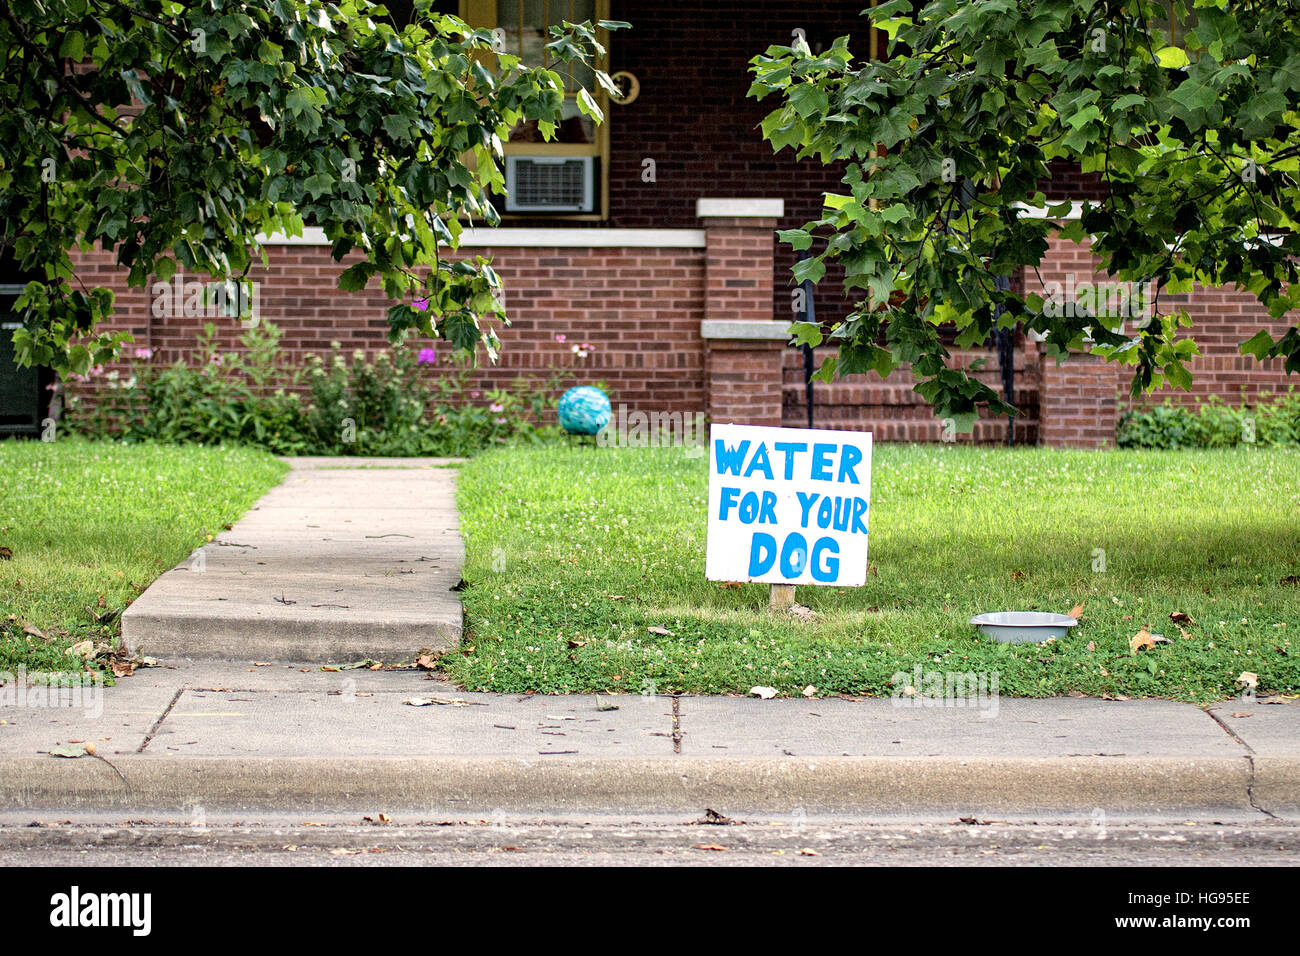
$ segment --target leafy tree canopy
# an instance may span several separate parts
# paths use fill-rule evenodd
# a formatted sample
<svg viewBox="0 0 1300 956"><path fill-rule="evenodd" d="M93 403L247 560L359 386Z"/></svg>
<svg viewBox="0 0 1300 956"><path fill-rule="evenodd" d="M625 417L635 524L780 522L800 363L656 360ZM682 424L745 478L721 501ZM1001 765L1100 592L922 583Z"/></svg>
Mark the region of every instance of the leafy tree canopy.
<svg viewBox="0 0 1300 956"><path fill-rule="evenodd" d="M491 70L494 34L431 11L431 0L415 0L412 23L398 28L369 0L200 0L0 0L0 250L33 279L18 303L26 322L14 335L20 361L78 373L112 356L126 336L97 329L113 310L110 290L88 287L77 277L72 253L97 246L113 252L135 288L187 271L234 283L262 256L258 234L300 234L305 222L323 228L337 260L354 251L361 257L342 272L339 288L356 291L377 277L388 297L404 301L387 314L395 340L414 330L473 353L481 343L494 356L497 341L482 317L502 316L498 278L484 258L449 262L438 250L454 250L466 221L499 222L489 194L503 190L502 143L516 123L533 120L549 139L560 119L566 87L555 69L527 68L502 52ZM552 28L551 62L593 61L604 53L591 23ZM582 89L578 106L599 122L603 118L594 96ZM616 93L610 78L597 70L599 84ZM628 26L618 22L600 22L605 30Z"/></svg>
<svg viewBox="0 0 1300 956"><path fill-rule="evenodd" d="M842 194L827 194L821 218L781 235L796 249L817 249L793 270L796 280L819 280L832 260L845 268L845 287L860 299L829 336L839 350L817 373L823 378L873 370L884 376L901 363L912 363L920 392L937 410L969 427L979 403L1013 414L991 389L948 365L939 327L955 327L960 348L986 343L995 327L1023 326L1045 336L1050 351L1084 348L1134 366L1133 394L1164 384L1191 385L1186 362L1197 353L1185 309L1169 306L1169 296L1190 291L1195 283L1238 286L1252 292L1276 319L1300 305L1297 172L1300 168L1300 4L1292 0L1175 0L1172 31L1165 4L1138 0L937 0L922 4L891 0L863 13L890 38L888 59L854 62L846 37L814 56L804 43L772 47L752 60L752 96L780 95L780 104L761 125L774 148L845 165ZM1083 204L1082 215L1061 225L1064 237L1090 243L1104 273L1136 289L1149 282L1158 293L1149 315L1119 315L1116 310L1055 308L1041 296L1010 291L999 280L1038 266L1069 203L1049 206L1041 186L1053 161L1100 175L1107 198ZM1283 357L1287 372L1300 371L1300 330L1293 326L1277 340L1263 330L1240 347L1258 358ZM804 322L794 330L801 341L821 344L821 330Z"/></svg>

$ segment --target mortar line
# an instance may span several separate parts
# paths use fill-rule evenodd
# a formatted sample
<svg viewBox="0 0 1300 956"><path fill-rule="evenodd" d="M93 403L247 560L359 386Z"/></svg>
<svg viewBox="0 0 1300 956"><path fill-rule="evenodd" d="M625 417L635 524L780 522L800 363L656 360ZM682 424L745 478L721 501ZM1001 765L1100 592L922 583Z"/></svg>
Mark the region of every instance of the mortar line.
<svg viewBox="0 0 1300 956"><path fill-rule="evenodd" d="M186 689L186 685L183 684L176 692L163 712L157 719L137 750L137 754L143 753L158 731L165 720L170 714L176 704Z"/></svg>
<svg viewBox="0 0 1300 956"><path fill-rule="evenodd" d="M1256 769L1254 761L1256 754L1253 748L1221 719L1208 708L1203 711L1222 728L1229 736L1246 750L1245 758L1247 762L1249 771L1246 792L1249 804L1252 808L1275 820L1279 819L1276 815L1256 803L1254 791L1256 776Z"/></svg>

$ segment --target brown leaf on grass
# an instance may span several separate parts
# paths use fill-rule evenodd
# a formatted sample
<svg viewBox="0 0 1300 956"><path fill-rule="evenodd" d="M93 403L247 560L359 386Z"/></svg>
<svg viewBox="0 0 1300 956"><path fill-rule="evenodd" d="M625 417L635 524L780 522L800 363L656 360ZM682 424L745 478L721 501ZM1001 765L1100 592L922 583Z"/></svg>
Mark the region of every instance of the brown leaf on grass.
<svg viewBox="0 0 1300 956"><path fill-rule="evenodd" d="M817 688L813 685L807 685L802 692L802 696L809 699L816 697L817 693Z"/></svg>
<svg viewBox="0 0 1300 956"><path fill-rule="evenodd" d="M741 589L743 586L741 582L721 582L716 586L721 590L734 590Z"/></svg>
<svg viewBox="0 0 1300 956"><path fill-rule="evenodd" d="M673 632L661 626L651 626L647 628L648 633L663 636L672 636Z"/></svg>
<svg viewBox="0 0 1300 956"><path fill-rule="evenodd" d="M1095 642L1089 641L1085 648L1089 652L1095 652L1096 648Z"/></svg>
<svg viewBox="0 0 1300 956"><path fill-rule="evenodd" d="M22 633L46 641L54 639L35 626L25 622L22 628Z"/></svg>
<svg viewBox="0 0 1300 956"><path fill-rule="evenodd" d="M1188 630L1180 625L1179 624L1178 629L1180 633L1180 637L1185 640L1189 640L1192 639L1192 636Z"/></svg>
<svg viewBox="0 0 1300 956"><path fill-rule="evenodd" d="M8 547L4 546L0 546L0 560L11 560L13 556L12 550Z"/></svg>
<svg viewBox="0 0 1300 956"><path fill-rule="evenodd" d="M1135 654L1140 651L1154 648L1157 644L1164 643L1168 643L1168 639L1158 634L1151 634L1144 628L1130 639L1130 645L1131 651Z"/></svg>
<svg viewBox="0 0 1300 956"><path fill-rule="evenodd" d="M1281 585L1291 585L1300 586L1300 575L1291 575L1279 579L1278 583Z"/></svg>
<svg viewBox="0 0 1300 956"><path fill-rule="evenodd" d="M1170 613L1169 619L1176 624L1185 624L1194 626L1196 622L1187 613L1175 611Z"/></svg>
<svg viewBox="0 0 1300 956"><path fill-rule="evenodd" d="M1026 573L1022 570L1017 569L1010 573L1010 578L1016 581L1024 579L1026 577Z"/></svg>
<svg viewBox="0 0 1300 956"><path fill-rule="evenodd" d="M1084 604L1077 604L1073 609L1068 612L1068 615L1076 620L1081 619L1085 606Z"/></svg>

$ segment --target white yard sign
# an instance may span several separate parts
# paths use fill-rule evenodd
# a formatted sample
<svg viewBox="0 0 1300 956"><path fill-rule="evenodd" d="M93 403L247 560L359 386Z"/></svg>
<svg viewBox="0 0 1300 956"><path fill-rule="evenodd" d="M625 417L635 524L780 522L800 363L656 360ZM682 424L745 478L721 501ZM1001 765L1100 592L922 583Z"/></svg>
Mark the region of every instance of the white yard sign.
<svg viewBox="0 0 1300 956"><path fill-rule="evenodd" d="M710 475L706 575L709 580L762 582L771 584L861 586L866 579L872 435L862 432L715 424L710 429L709 452Z"/></svg>

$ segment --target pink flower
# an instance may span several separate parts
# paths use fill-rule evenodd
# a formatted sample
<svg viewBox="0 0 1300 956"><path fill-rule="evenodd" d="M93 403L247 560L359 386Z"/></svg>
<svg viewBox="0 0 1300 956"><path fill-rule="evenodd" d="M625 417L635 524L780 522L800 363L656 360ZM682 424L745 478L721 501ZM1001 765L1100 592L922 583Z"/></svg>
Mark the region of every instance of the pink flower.
<svg viewBox="0 0 1300 956"><path fill-rule="evenodd" d="M504 411L504 407L502 404L494 403L490 405L490 411L496 413Z"/></svg>
<svg viewBox="0 0 1300 956"><path fill-rule="evenodd" d="M154 354L154 350L149 347L136 348L134 354L137 359L148 360L152 358Z"/></svg>
<svg viewBox="0 0 1300 956"><path fill-rule="evenodd" d="M417 364L432 364L436 363L436 351L432 348L424 348L418 351L417 360Z"/></svg>
<svg viewBox="0 0 1300 956"><path fill-rule="evenodd" d="M563 334L556 334L554 338L556 342L560 343L564 343L566 340L566 336Z"/></svg>
<svg viewBox="0 0 1300 956"><path fill-rule="evenodd" d="M427 311L429 304L428 296L424 298L416 299L412 303L415 309L422 312Z"/></svg>
<svg viewBox="0 0 1300 956"><path fill-rule="evenodd" d="M481 392L477 391L472 391L470 394L472 399L477 399L481 396Z"/></svg>
<svg viewBox="0 0 1300 956"><path fill-rule="evenodd" d="M507 422L507 418L503 417L495 418L495 422L498 424L504 424Z"/></svg>

